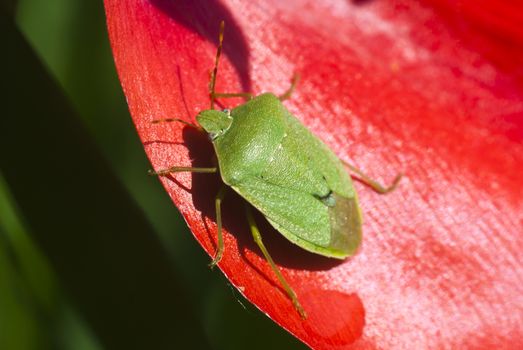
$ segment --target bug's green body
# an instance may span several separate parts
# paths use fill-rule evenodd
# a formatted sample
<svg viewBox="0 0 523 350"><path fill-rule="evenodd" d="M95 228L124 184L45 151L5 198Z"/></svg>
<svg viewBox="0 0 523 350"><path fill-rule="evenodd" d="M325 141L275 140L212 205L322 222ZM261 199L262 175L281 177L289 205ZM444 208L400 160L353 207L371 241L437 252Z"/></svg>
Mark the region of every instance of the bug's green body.
<svg viewBox="0 0 523 350"><path fill-rule="evenodd" d="M309 251L329 257L342 258L352 255L361 243L361 217L356 194L350 178L341 162L335 154L306 128L287 110L276 96L269 92L256 97L232 110L231 112L211 110L201 112L197 118L198 122L212 138L222 179L227 184L261 212L276 229L292 242Z"/></svg>

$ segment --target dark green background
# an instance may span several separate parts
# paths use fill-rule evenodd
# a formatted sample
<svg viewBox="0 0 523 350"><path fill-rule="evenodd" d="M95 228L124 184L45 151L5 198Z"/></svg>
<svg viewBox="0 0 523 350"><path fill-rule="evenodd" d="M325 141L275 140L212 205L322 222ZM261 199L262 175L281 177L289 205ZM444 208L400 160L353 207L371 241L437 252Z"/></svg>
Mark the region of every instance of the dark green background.
<svg viewBox="0 0 523 350"><path fill-rule="evenodd" d="M106 32L103 4L95 1L39 0L12 1L3 0L1 40L7 45L2 61L2 93L6 107L2 113L0 165L0 349L86 349L150 347L232 349L301 349L305 347L242 299L218 271L210 271L207 266L209 259L194 239L157 179L146 176L149 165L131 121L115 70ZM125 284L136 275L137 301ZM150 255L159 249L166 252L165 259ZM168 341L159 343L157 335L166 333ZM46 159L46 155L57 157L56 164ZM165 281L165 292L155 295ZM105 213L97 213L105 206ZM154 310L161 310L157 318Z"/></svg>

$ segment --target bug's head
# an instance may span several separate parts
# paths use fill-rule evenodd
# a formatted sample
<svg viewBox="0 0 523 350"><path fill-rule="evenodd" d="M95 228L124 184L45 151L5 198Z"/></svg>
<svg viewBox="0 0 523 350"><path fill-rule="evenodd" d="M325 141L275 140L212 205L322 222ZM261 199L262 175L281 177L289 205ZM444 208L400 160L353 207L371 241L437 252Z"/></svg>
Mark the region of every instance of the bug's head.
<svg viewBox="0 0 523 350"><path fill-rule="evenodd" d="M232 123L233 119L228 110L221 111L215 110L206 110L199 113L196 118L199 124L208 134L211 140L213 141L228 130Z"/></svg>

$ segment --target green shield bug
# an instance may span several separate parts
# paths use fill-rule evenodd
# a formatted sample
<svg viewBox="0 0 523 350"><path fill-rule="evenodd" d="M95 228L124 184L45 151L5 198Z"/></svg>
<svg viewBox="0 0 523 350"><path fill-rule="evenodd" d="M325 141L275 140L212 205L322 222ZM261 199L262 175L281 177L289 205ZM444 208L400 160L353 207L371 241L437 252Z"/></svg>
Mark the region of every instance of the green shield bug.
<svg viewBox="0 0 523 350"><path fill-rule="evenodd" d="M285 108L281 101L289 98L297 82L296 75L288 91L279 96L269 93L254 96L249 93L215 93L215 86L219 60L222 49L224 26L223 20L220 25L219 40L215 62L209 83L210 109L200 112L196 118L198 126L175 118L155 120L153 123L178 121L184 123L208 134L212 142L219 167L199 168L178 166L149 172L153 175L165 175L176 172L220 173L223 184L215 199L217 227L217 252L210 266L215 266L220 260L224 251L221 214L221 204L228 188L232 188L250 204L246 205L247 219L253 237L301 317L306 319L306 313L300 304L296 294L273 261L263 242L258 228L252 214L251 205L260 211L273 227L291 242L308 251L328 257L342 259L354 254L360 245L362 220L357 195L345 167L357 174L361 180L379 193L387 193L395 188L402 175L397 176L390 187L385 187L372 180L357 168L340 160L325 144L316 137L295 117ZM215 98L225 98L244 97L248 101L231 110L214 110Z"/></svg>

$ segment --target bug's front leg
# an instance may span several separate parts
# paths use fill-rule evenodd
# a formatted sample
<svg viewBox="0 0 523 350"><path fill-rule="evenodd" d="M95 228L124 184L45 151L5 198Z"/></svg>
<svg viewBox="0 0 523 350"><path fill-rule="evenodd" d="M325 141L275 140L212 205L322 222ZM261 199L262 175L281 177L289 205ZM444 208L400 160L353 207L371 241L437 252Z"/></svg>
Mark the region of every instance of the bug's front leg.
<svg viewBox="0 0 523 350"><path fill-rule="evenodd" d="M205 168L195 167L190 167L174 166L172 167L155 171L153 170L149 170L147 174L152 175L164 176L172 173L179 172L184 172L205 173L216 173L218 168L214 167Z"/></svg>
<svg viewBox="0 0 523 350"><path fill-rule="evenodd" d="M358 175L365 184L369 186L375 191L381 194L385 194L390 192L394 190L403 176L403 173L399 173L394 179L391 185L387 187L384 186L378 182L374 180L367 175L358 168L348 163L349 162L342 161L349 169Z"/></svg>
<svg viewBox="0 0 523 350"><path fill-rule="evenodd" d="M278 268L275 264L272 258L263 243L261 235L256 223L252 214L252 210L248 203L246 205L247 217L248 221L254 240L262 252L265 258L271 267L285 291L291 300L295 308L298 312L302 319L306 319L307 316L305 311L299 302L296 294L285 279Z"/></svg>
<svg viewBox="0 0 523 350"><path fill-rule="evenodd" d="M254 96L253 94L248 92L228 93L221 93L213 92L211 96L214 98L231 98L240 97L244 98L248 100L252 99Z"/></svg>

